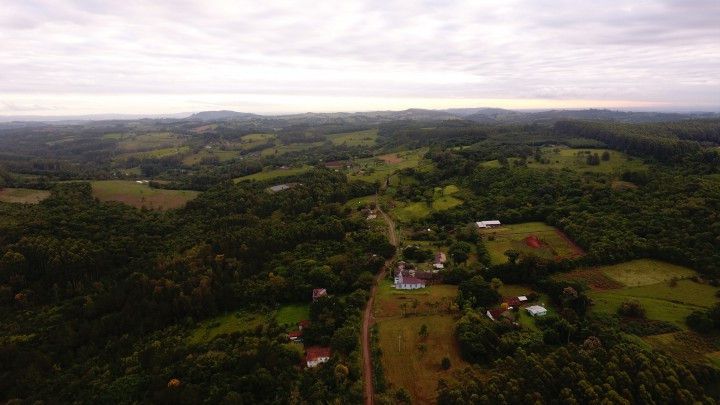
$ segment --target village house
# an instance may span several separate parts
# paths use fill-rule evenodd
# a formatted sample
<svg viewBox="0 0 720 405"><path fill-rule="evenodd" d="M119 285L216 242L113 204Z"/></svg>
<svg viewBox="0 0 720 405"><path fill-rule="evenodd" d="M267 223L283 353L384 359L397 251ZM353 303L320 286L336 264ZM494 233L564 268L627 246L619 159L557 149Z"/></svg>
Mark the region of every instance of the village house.
<svg viewBox="0 0 720 405"><path fill-rule="evenodd" d="M308 368L312 368L317 366L330 360L331 354L331 349L328 347L313 346L306 348L306 364Z"/></svg>
<svg viewBox="0 0 720 405"><path fill-rule="evenodd" d="M296 184L293 183L289 183L287 184L281 184L269 187L267 190L272 193L276 193L282 191L287 190L291 188Z"/></svg>
<svg viewBox="0 0 720 405"><path fill-rule="evenodd" d="M519 296L515 297L507 297L503 298L503 302L507 304L508 306L513 307L518 307L527 303L529 301L528 300L527 296Z"/></svg>
<svg viewBox="0 0 720 405"><path fill-rule="evenodd" d="M486 316L493 321L497 321L501 319L501 318L505 318L512 321L512 316L507 308L500 307L498 308L494 308L486 311Z"/></svg>
<svg viewBox="0 0 720 405"><path fill-rule="evenodd" d="M312 296L312 301L314 302L318 300L320 298L325 297L327 296L327 292L325 288L315 288L317 289L313 289Z"/></svg>
<svg viewBox="0 0 720 405"><path fill-rule="evenodd" d="M525 308L528 313L533 317L544 316L547 314L547 310L545 307L538 305L534 305Z"/></svg>
<svg viewBox="0 0 720 405"><path fill-rule="evenodd" d="M481 229L493 228L501 226L501 222L498 220L484 220L486 221L482 221L476 222L476 225Z"/></svg>
<svg viewBox="0 0 720 405"><path fill-rule="evenodd" d="M446 257L445 253L441 252L437 252L435 255L435 260L433 266L436 270L440 270L444 268L444 263L446 263Z"/></svg>
<svg viewBox="0 0 720 405"><path fill-rule="evenodd" d="M420 289L425 288L425 281L415 277L407 276L407 277L403 275L403 270L398 269L396 276L394 280L394 287L397 289Z"/></svg>
<svg viewBox="0 0 720 405"><path fill-rule="evenodd" d="M288 338L289 336L290 341L295 342L302 342L302 332L300 331L293 331L288 333Z"/></svg>

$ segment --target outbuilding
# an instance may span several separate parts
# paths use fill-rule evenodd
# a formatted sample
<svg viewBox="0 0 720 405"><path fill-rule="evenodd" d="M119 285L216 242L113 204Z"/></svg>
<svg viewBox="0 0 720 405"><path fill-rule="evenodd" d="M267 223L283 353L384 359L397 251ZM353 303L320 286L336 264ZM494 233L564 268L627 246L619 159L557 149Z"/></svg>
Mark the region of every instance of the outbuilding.
<svg viewBox="0 0 720 405"><path fill-rule="evenodd" d="M501 222L498 220L486 220L484 221L475 222L479 229L484 229L497 227L501 226Z"/></svg>
<svg viewBox="0 0 720 405"><path fill-rule="evenodd" d="M532 305L534 306L529 306L525 308L528 313L533 317L544 316L547 314L547 310L545 307L538 305Z"/></svg>

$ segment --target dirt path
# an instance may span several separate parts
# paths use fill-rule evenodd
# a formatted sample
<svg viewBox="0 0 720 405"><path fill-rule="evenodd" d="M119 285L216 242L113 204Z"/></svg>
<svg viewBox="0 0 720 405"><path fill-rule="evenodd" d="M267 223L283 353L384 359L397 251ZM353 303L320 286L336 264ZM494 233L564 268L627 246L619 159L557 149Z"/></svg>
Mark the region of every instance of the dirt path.
<svg viewBox="0 0 720 405"><path fill-rule="evenodd" d="M375 278L373 286L370 292L370 296L365 308L363 315L362 334L363 377L364 379L364 389L365 405L371 405L374 403L374 394L372 360L370 349L370 328L372 321L372 310L378 283L384 278L387 270L395 259L395 255L385 262L384 266ZM380 207L376 196L375 200L378 211L387 224L388 230L388 238L391 244L397 247L398 241L395 224L392 220Z"/></svg>

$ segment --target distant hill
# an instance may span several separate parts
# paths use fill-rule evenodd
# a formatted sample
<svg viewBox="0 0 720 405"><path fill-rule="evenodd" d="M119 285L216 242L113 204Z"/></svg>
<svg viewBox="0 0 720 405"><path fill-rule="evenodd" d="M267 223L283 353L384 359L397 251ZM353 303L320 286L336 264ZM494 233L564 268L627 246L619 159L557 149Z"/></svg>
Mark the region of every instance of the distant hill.
<svg viewBox="0 0 720 405"><path fill-rule="evenodd" d="M199 112L191 115L186 119L191 120L212 121L219 120L244 119L248 119L260 117L259 115L250 113L238 112L227 110L221 110L219 111L207 111Z"/></svg>

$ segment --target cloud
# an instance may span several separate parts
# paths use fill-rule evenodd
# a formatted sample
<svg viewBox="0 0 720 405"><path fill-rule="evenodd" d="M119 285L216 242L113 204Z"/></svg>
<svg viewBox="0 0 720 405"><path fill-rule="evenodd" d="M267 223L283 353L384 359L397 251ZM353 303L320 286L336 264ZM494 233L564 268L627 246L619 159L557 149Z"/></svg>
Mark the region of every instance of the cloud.
<svg viewBox="0 0 720 405"><path fill-rule="evenodd" d="M67 112L77 113L93 104L80 101L116 94L118 100L107 105L108 112L124 112L133 104L132 97L188 96L201 108L203 103L215 104L217 94L240 100L262 97L262 101L246 103L248 107L267 106L274 96L279 100L355 100L374 105L387 104L386 99L436 101L439 108L449 100L563 100L587 101L587 106L598 100L708 108L720 108L720 2L709 0L575 2L570 0L442 1L277 1L269 2L219 1L180 1L171 3L129 0L121 2L66 0L8 0L0 12L0 101L11 99L17 104L37 105L36 99L50 97L56 101L66 99ZM313 105L299 101L299 108L332 108L333 103ZM354 109L365 110L367 106L358 104ZM193 110L193 102L181 106Z"/></svg>

